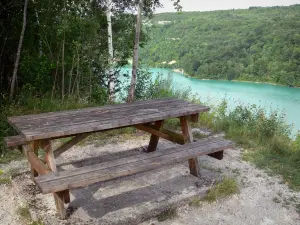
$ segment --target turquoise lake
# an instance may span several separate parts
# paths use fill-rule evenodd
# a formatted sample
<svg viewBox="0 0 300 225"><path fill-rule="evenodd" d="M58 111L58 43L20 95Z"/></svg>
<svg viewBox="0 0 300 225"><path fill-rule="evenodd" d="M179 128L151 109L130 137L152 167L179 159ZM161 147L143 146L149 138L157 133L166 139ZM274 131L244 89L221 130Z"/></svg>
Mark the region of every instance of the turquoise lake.
<svg viewBox="0 0 300 225"><path fill-rule="evenodd" d="M202 101L216 104L226 98L231 109L241 104L248 105L255 104L262 107L268 111L273 110L277 110L285 114L285 120L287 124L293 124L293 134L296 134L300 128L300 88L294 88L265 84L245 82L222 81L214 80L200 80L193 78L189 78L179 73L174 72L169 69L153 68L148 69L152 74L153 80L159 72L165 76L171 73L173 78L174 87L179 89L190 88L193 94L197 94ZM123 68L123 71L130 71L130 68Z"/></svg>

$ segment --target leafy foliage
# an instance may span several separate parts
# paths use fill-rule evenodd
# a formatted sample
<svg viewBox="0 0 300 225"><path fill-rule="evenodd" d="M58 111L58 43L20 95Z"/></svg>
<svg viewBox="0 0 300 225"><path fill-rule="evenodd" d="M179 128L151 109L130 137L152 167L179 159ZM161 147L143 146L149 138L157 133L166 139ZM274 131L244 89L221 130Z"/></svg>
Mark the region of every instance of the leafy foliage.
<svg viewBox="0 0 300 225"><path fill-rule="evenodd" d="M92 99L91 95L94 90L98 93L98 85L107 92L108 81L107 76L108 60L108 47L106 10L105 1L88 1L81 0L69 1L53 0L55 1L29 1L27 17L27 23L21 55L20 66L17 79L17 93L16 100L25 93L34 97L43 97L51 94L52 98L81 98ZM22 23L22 9L24 2L19 0L9 1L3 0L0 4L1 25L0 40L0 100L4 101L8 94ZM112 20L115 63L114 67L125 65L132 54L135 25L135 15L127 12L134 9L135 1L127 1L128 5L121 1L114 1L113 9L114 13ZM145 10L151 14L152 10L158 5L160 1L148 1ZM143 31L141 37L141 45L147 39Z"/></svg>
<svg viewBox="0 0 300 225"><path fill-rule="evenodd" d="M300 86L300 66L299 62L300 56L300 37L299 33L300 23L300 4L288 7L276 7L262 8L258 7L241 10L233 10L206 12L165 13L155 15L152 21L152 26L149 34L151 39L141 51L141 57L144 63L148 65L158 67L181 68L189 75L202 79L213 79L242 80L268 82L292 86ZM174 60L177 63L170 63Z"/></svg>

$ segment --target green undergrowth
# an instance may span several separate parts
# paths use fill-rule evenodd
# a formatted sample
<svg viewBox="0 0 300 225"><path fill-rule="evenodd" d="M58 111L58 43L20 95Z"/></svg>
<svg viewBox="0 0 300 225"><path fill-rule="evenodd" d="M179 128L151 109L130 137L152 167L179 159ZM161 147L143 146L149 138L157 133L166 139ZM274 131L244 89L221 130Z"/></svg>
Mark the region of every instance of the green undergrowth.
<svg viewBox="0 0 300 225"><path fill-rule="evenodd" d="M234 178L230 177L224 177L222 180L217 183L207 191L207 195L202 198L198 196L194 198L189 202L189 206L197 208L202 206L204 201L209 202L214 202L219 199L227 197L237 193L239 193L239 189L237 181Z"/></svg>
<svg viewBox="0 0 300 225"><path fill-rule="evenodd" d="M205 201L212 202L216 201L218 199L233 195L239 192L239 189L237 181L233 178L229 177L225 177L222 181L218 183L214 186L208 190L207 194L204 198L203 200Z"/></svg>
<svg viewBox="0 0 300 225"><path fill-rule="evenodd" d="M177 208L173 207L170 207L166 209L157 216L158 221L161 221L159 222L169 220L176 218L178 215Z"/></svg>
<svg viewBox="0 0 300 225"><path fill-rule="evenodd" d="M21 218L23 222L23 224L34 225L44 225L44 223L39 219L36 221L33 220L31 216L29 207L26 205L24 206L19 206L17 209L17 213Z"/></svg>
<svg viewBox="0 0 300 225"><path fill-rule="evenodd" d="M191 207L196 207L197 208L203 205L202 204L201 198L197 197L196 197L190 201L188 205Z"/></svg>
<svg viewBox="0 0 300 225"><path fill-rule="evenodd" d="M1 170L0 171L0 185L3 184L10 184L11 183L11 179L9 175L5 173Z"/></svg>
<svg viewBox="0 0 300 225"><path fill-rule="evenodd" d="M276 111L266 112L265 110L255 105L247 106L237 106L234 110L229 112L226 100L224 100L218 107L212 107L212 112L201 114L198 126L203 126L211 128L215 133L225 132L227 138L233 140L244 149L243 154L243 159L252 162L260 168L264 169L270 173L268 174L279 174L290 187L295 190L300 190L300 135L298 134L295 139L291 139L291 126L285 124L284 119L284 114Z"/></svg>

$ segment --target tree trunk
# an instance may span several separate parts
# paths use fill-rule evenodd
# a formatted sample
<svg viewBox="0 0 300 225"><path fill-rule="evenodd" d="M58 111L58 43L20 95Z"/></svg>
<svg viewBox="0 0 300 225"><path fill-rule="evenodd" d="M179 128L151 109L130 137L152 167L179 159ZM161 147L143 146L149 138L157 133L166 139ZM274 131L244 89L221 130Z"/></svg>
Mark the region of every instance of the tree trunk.
<svg viewBox="0 0 300 225"><path fill-rule="evenodd" d="M41 57L43 53L42 42L40 35L39 36L39 57ZM40 24L39 17L36 7L34 7L35 14L37 22L39 28L40 30Z"/></svg>
<svg viewBox="0 0 300 225"><path fill-rule="evenodd" d="M20 36L18 48L15 62L14 67L12 79L11 84L10 92L9 101L12 102L15 90L15 84L18 70L20 58L21 50L24 37L26 26L26 20L27 12L28 0L25 0L23 12L23 23L22 30Z"/></svg>
<svg viewBox="0 0 300 225"><path fill-rule="evenodd" d="M109 100L110 102L114 102L115 98L115 80L114 73L112 69L113 63L113 56L114 58L113 51L112 30L111 17L112 2L111 0L107 0L107 8L106 12L108 28L108 41L109 59L108 57L109 71L108 69L109 77L108 82Z"/></svg>
<svg viewBox="0 0 300 225"><path fill-rule="evenodd" d="M71 97L71 93L72 79L73 72L75 61L75 55L73 55L73 57L71 69L69 73L69 78L68 93L68 97L70 98Z"/></svg>
<svg viewBox="0 0 300 225"><path fill-rule="evenodd" d="M65 87L64 85L65 83L64 78L65 80L65 63L64 59L65 53L65 34L64 32L64 37L62 47L62 75L61 86L62 96L62 100L63 100L65 95L64 91Z"/></svg>
<svg viewBox="0 0 300 225"><path fill-rule="evenodd" d="M56 67L54 79L52 90L51 98L51 102L53 100L55 91L56 84L58 71L59 61L60 59L61 47L57 56Z"/></svg>
<svg viewBox="0 0 300 225"><path fill-rule="evenodd" d="M132 71L132 75L130 88L129 90L127 102L131 102L134 101L134 96L136 84L136 80L138 63L138 59L139 41L140 37L141 21L141 14L143 6L143 0L139 0L138 11L136 23L136 30L134 48L133 54Z"/></svg>

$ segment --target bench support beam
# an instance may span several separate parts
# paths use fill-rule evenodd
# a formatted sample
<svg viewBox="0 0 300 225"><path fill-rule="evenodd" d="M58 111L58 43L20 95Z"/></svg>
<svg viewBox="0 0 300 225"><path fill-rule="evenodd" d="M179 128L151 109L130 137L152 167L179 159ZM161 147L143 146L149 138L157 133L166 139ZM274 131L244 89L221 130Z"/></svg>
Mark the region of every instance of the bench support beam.
<svg viewBox="0 0 300 225"><path fill-rule="evenodd" d="M184 144L186 141L183 135L179 134L169 130L162 128L163 127L158 128L153 125L139 124L140 125L135 125L135 128L149 133L153 135L154 136L160 137L173 142L180 144Z"/></svg>
<svg viewBox="0 0 300 225"><path fill-rule="evenodd" d="M154 134L152 134L150 138L150 140L147 150L147 152L152 152L156 150L158 144L159 138L159 136ZM153 128L158 131L161 130L159 129L163 126L163 122L161 119L160 121L156 121Z"/></svg>
<svg viewBox="0 0 300 225"><path fill-rule="evenodd" d="M69 190L64 190L66 191L62 191L53 193L54 198L57 211L58 214L61 219L65 219L66 217L66 210L64 204L64 203L69 202L70 199ZM53 172L57 172L56 163L55 165L55 160L52 147L51 144L51 140L49 139L45 139L47 140L43 140L43 146L46 154L45 155L45 160L48 166L51 170Z"/></svg>
<svg viewBox="0 0 300 225"><path fill-rule="evenodd" d="M180 120L182 132L186 139L188 143L192 143L193 141L193 136L190 124L187 117L183 116L184 117L180 117ZM188 160L189 164L190 174L191 174L197 177L200 177L200 169L197 157L196 157Z"/></svg>
<svg viewBox="0 0 300 225"><path fill-rule="evenodd" d="M59 147L54 151L54 156L57 157L66 151L70 148L78 143L84 139L91 134L89 133L85 133L77 135L74 138L69 141L65 143Z"/></svg>
<svg viewBox="0 0 300 225"><path fill-rule="evenodd" d="M34 169L34 171L38 173L40 175L44 175L50 172L51 172L47 167L38 157L33 151L28 151L27 154L28 161L29 161L31 165Z"/></svg>
<svg viewBox="0 0 300 225"><path fill-rule="evenodd" d="M38 157L38 152L40 145L39 147L40 142L38 141L33 141L29 143L27 144L29 145L24 145L23 150L23 151L26 156L28 160L35 156ZM29 161L30 163L32 179L33 178L38 176L38 171L34 168L34 164Z"/></svg>

